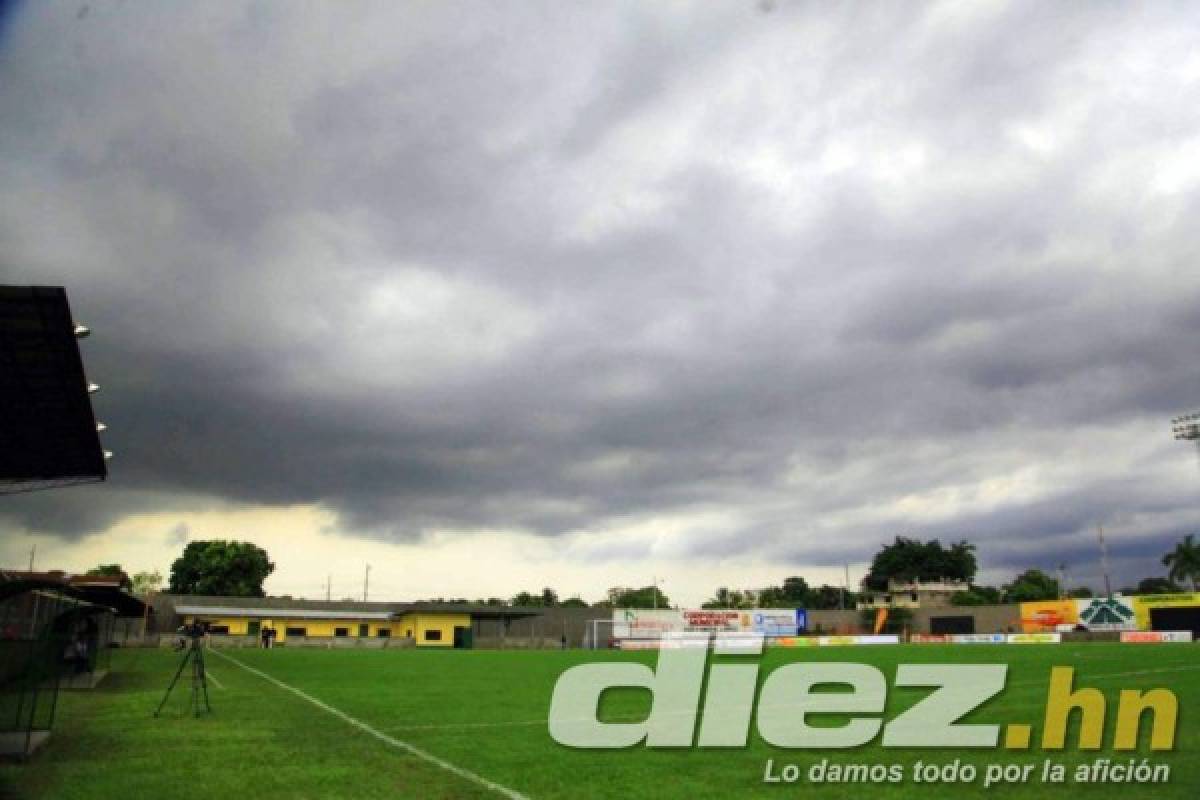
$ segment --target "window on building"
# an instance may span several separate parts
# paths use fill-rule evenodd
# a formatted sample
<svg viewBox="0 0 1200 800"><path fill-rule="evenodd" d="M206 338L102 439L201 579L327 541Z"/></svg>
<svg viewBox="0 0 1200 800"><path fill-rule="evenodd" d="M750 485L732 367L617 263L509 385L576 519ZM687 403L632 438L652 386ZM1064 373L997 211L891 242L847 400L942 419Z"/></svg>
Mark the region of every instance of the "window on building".
<svg viewBox="0 0 1200 800"><path fill-rule="evenodd" d="M345 627L337 627L334 631L334 637L347 637L349 634L349 629Z"/></svg>
<svg viewBox="0 0 1200 800"><path fill-rule="evenodd" d="M427 629L424 633L424 641L442 641L442 631L437 629Z"/></svg>
<svg viewBox="0 0 1200 800"><path fill-rule="evenodd" d="M376 634L378 638L390 638L391 631L390 628L382 627L377 629Z"/></svg>
<svg viewBox="0 0 1200 800"><path fill-rule="evenodd" d="M911 595L911 599L914 603L918 601L918 596L917 592L912 592Z"/></svg>
<svg viewBox="0 0 1200 800"><path fill-rule="evenodd" d="M408 638L412 638L413 634L412 630L406 630L405 635Z"/></svg>
<svg viewBox="0 0 1200 800"><path fill-rule="evenodd" d="M229 627L226 625L210 625L208 628L208 632L211 634L229 634Z"/></svg>
<svg viewBox="0 0 1200 800"><path fill-rule="evenodd" d="M285 633L287 637L306 637L307 635L306 627L285 627Z"/></svg>
<svg viewBox="0 0 1200 800"><path fill-rule="evenodd" d="M360 624L358 627L358 636L364 638L369 636L369 626L366 624Z"/></svg>

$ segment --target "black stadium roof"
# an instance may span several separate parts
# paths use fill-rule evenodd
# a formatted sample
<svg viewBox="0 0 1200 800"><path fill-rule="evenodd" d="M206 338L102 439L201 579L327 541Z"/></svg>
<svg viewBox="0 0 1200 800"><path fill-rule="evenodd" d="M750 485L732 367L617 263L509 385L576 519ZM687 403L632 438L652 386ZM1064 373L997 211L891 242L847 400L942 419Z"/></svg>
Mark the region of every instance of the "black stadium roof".
<svg viewBox="0 0 1200 800"><path fill-rule="evenodd" d="M32 287L0 286L0 494L105 480L107 473L66 293L62 287Z"/></svg>

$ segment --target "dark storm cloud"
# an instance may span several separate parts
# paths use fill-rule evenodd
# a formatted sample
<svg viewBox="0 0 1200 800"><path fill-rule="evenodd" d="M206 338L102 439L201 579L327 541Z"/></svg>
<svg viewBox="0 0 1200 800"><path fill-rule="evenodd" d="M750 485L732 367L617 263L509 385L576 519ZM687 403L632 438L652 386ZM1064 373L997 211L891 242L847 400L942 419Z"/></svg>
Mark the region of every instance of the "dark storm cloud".
<svg viewBox="0 0 1200 800"><path fill-rule="evenodd" d="M1198 16L1187 9L1028 5L834 9L783 3L770 14L736 2L681 11L635 4L619 9L382 6L375 15L279 6L148 9L98 3L80 20L65 4L22 8L0 50L0 269L6 282L67 284L77 314L97 330L84 353L116 458L110 486L8 501L4 512L31 529L80 536L135 512L224 504L321 504L337 511L344 532L407 539L435 530L517 529L548 536L710 508L732 512L730 530L686 535L680 556L725 557L757 549L800 565L860 560L897 532L978 540L984 562L1006 568L1084 558L1081 541L1097 519L1122 520L1136 542L1123 569L1145 572L1172 537L1199 521L1185 452L1170 447L1163 418L1200 402L1193 347L1200 329L1200 282L1195 275L1200 66L1189 49ZM1018 493L1004 482L1033 469Z"/></svg>

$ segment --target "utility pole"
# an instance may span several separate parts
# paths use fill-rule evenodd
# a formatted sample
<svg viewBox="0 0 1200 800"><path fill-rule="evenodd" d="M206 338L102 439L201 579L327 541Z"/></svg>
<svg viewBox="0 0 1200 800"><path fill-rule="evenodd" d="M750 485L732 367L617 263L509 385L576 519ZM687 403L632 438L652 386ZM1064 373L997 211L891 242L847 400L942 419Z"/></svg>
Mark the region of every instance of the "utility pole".
<svg viewBox="0 0 1200 800"><path fill-rule="evenodd" d="M327 577L326 598L327 602L331 601L331 574L328 574Z"/></svg>
<svg viewBox="0 0 1200 800"><path fill-rule="evenodd" d="M1060 564L1056 569L1059 587L1059 598L1060 600L1064 599L1066 595L1065 572L1065 564Z"/></svg>
<svg viewBox="0 0 1200 800"><path fill-rule="evenodd" d="M657 607L658 581L657 576L652 576L652 595L653 609L657 611Z"/></svg>
<svg viewBox="0 0 1200 800"><path fill-rule="evenodd" d="M847 596L849 589L849 580L848 561L844 565L844 582L841 594L839 600L839 610L845 610Z"/></svg>
<svg viewBox="0 0 1200 800"><path fill-rule="evenodd" d="M1105 587L1105 596L1111 600L1112 596L1111 584L1109 572L1109 566L1107 545L1104 536L1102 525L1097 522L1097 529L1101 553L1101 563Z"/></svg>
<svg viewBox="0 0 1200 800"><path fill-rule="evenodd" d="M36 552L36 543L34 543L31 548L28 571L32 573L34 569L34 563Z"/></svg>
<svg viewBox="0 0 1200 800"><path fill-rule="evenodd" d="M367 602L368 597L369 575L371 567L368 563L365 567L364 581L363 598L363 603Z"/></svg>

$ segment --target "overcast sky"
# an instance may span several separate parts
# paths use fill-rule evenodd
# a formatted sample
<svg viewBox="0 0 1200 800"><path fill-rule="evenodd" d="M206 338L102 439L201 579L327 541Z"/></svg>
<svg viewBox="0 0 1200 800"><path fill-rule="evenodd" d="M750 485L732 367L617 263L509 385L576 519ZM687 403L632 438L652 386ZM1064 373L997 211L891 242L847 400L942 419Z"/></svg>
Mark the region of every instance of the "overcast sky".
<svg viewBox="0 0 1200 800"><path fill-rule="evenodd" d="M22 566L36 542L39 568L84 569L102 560L165 571L186 540L220 537L257 541L279 564L268 591L313 596L358 594L368 561L374 598L510 594L547 585L596 600L609 585L646 585L658 575L672 599L694 605L720 585L753 588L799 573L812 582L858 580L875 549L898 534L975 542L985 583L1065 562L1071 583L1101 587L1095 525L1106 525L1117 586L1161 573L1160 557L1183 533L1200 532L1200 470L1191 447L1171 440L1169 417L1200 408L1200 8L1186 4L835 4L777 3L23 3L0 10L0 283L66 285L75 315L96 331L82 348L113 459L107 484L0 499L0 565Z"/></svg>

